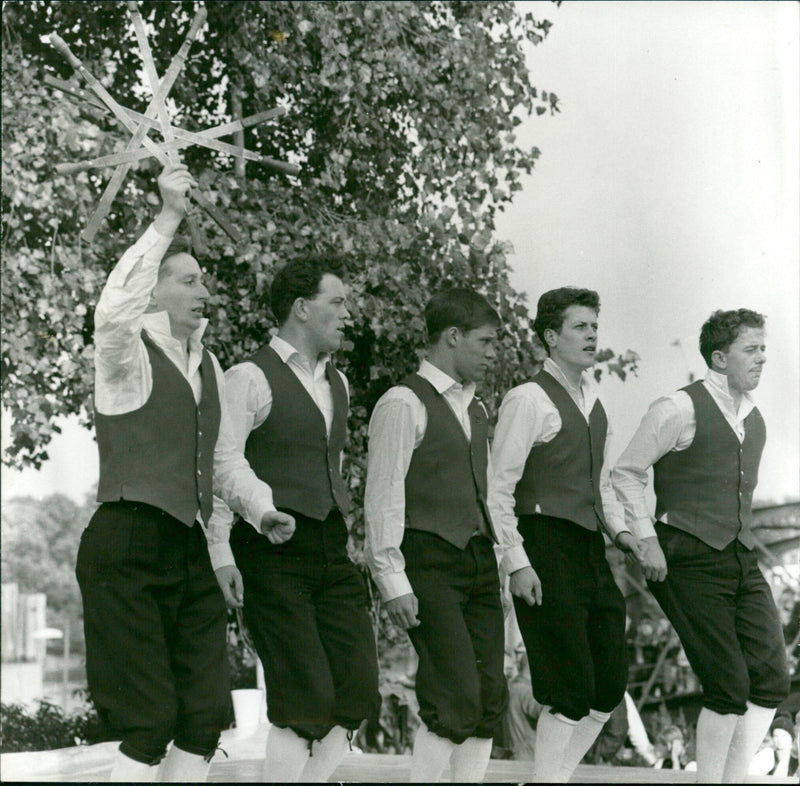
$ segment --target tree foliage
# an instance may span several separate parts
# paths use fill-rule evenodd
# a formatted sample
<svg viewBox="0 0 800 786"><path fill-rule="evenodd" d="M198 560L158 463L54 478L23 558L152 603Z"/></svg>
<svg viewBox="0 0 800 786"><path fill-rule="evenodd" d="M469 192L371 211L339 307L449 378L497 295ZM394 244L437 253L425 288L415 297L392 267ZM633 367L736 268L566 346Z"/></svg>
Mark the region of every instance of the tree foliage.
<svg viewBox="0 0 800 786"><path fill-rule="evenodd" d="M17 583L21 592L43 592L47 594L48 612L54 612L59 621L68 616L77 632L81 606L79 590L74 572L81 534L97 505L88 501L82 507L63 494L53 494L41 500L24 497L11 499L2 506L2 574L4 583Z"/></svg>
<svg viewBox="0 0 800 786"><path fill-rule="evenodd" d="M45 700L37 700L35 709L20 704L0 704L0 752L4 753L51 750L79 745L90 745L110 739L96 711L93 707L66 715L61 708Z"/></svg>
<svg viewBox="0 0 800 786"><path fill-rule="evenodd" d="M540 151L519 145L514 130L530 113L558 112L558 97L534 85L525 60L523 42L540 43L551 24L520 13L514 2L432 2L209 2L207 25L172 93L176 122L193 131L231 118L238 100L245 116L280 104L290 111L282 121L246 131L246 146L268 156L300 163L303 172L293 179L248 162L246 178L235 177L232 158L200 148L186 149L184 158L207 196L226 211L245 239L237 248L202 214L196 216L208 243L200 256L212 294L207 342L227 367L265 342L274 324L265 296L276 266L307 252L334 254L344 261L351 290L352 323L339 364L351 380L352 405L348 476L357 498L362 491L367 418L379 395L417 364L425 343L421 308L435 288L451 285L473 286L495 305L505 321L496 373L484 384L483 396L491 411L509 386L531 376L543 353L531 329L526 299L509 284L508 244L494 237L495 218L521 188L521 175L531 172ZM112 265L156 211L154 181L160 166L151 158L133 167L104 228L90 247L79 238L110 172L102 171L66 176L53 174L53 163L93 157L119 149L128 139L107 115L80 106L42 84L46 72L69 78L71 69L39 37L55 30L123 105L143 111L149 95L140 88L139 60L125 4L73 1L38 3L29 0L3 3L3 404L13 416L12 442L3 459L18 466L43 462L58 416L74 412L91 425L92 307ZM195 2L141 2L160 74L186 35ZM535 264L535 249L523 249L526 262Z"/></svg>
<svg viewBox="0 0 800 786"><path fill-rule="evenodd" d="M339 364L351 382L352 406L345 473L358 503L363 492L368 417L379 395L418 364L424 352L423 306L436 288L453 285L474 287L494 303L504 322L495 372L483 385L482 396L492 413L509 387L531 377L545 355L532 330L526 298L509 284L509 245L495 236L495 217L521 190L521 178L532 171L540 150L520 145L514 131L528 115L559 112L559 97L535 84L526 64L524 46L542 42L552 24L521 12L514 2L230 2L207 2L208 22L170 96L176 124L195 131L233 118L284 105L290 112L279 122L247 130L245 145L269 157L300 163L301 175L292 179L249 162L242 178L232 158L200 148L187 148L182 156L209 199L224 209L245 240L236 247L202 214L195 215L208 247L196 250L212 293L206 341L225 367L241 360L267 340L275 325L265 296L277 266L308 252L336 255L346 267L352 318ZM123 105L143 112L149 96L141 87L140 65L125 3L6 1L3 5L2 273L3 279L2 402L13 418L11 443L3 457L6 464L40 466L60 415L75 414L91 426L93 308L110 268L151 219L159 203L154 188L159 166L152 158L133 166L103 229L90 247L79 238L109 177L108 170L65 176L54 174L54 163L97 157L121 149L128 139L109 116L76 103L43 85L45 73L71 79L70 69L40 37L55 30ZM196 2L140 2L160 74L185 37ZM375 619L383 651L403 648L406 636ZM606 352L604 371L620 374L635 366L635 357ZM363 528L359 504L352 526L357 560ZM526 264L536 264L536 248L519 249Z"/></svg>
<svg viewBox="0 0 800 786"><path fill-rule="evenodd" d="M202 255L213 293L209 342L226 365L239 360L265 340L273 322L264 296L276 265L308 251L335 253L345 261L352 290L353 322L340 364L351 379L353 391L353 456L363 455L364 426L372 404L391 382L415 365L423 344L422 305L436 287L451 284L471 285L488 295L506 320L500 371L485 393L489 397L530 373L537 352L524 299L508 284L507 246L493 237L494 217L520 188L520 174L530 172L540 151L518 146L513 129L535 108L557 110L557 96L536 90L525 64L522 41L541 41L550 23L519 15L514 3L208 2L208 24L172 94L179 123L193 130L230 118L233 91L237 91L244 116L280 104L290 109L285 120L247 132L246 146L272 157L300 162L303 173L294 180L248 163L247 180L235 178L231 158L200 148L187 149L184 158L210 198L225 209L246 240L237 248L201 215L209 249ZM110 117L80 107L42 84L47 71L68 78L71 70L39 36L57 30L122 104L142 111L148 96L141 90L135 42L124 4L81 2L7 2L3 14L3 214L4 404L14 417L13 440L4 460L20 465L44 461L56 416L74 412L91 424L92 308L111 265L155 212L154 180L159 167L151 158L132 170L104 229L91 247L82 246L78 235L98 201L108 170L61 177L52 172L52 164L110 153L127 140ZM185 36L195 3L141 3L151 29L151 45L161 73ZM358 459L350 478L357 484L363 473Z"/></svg>

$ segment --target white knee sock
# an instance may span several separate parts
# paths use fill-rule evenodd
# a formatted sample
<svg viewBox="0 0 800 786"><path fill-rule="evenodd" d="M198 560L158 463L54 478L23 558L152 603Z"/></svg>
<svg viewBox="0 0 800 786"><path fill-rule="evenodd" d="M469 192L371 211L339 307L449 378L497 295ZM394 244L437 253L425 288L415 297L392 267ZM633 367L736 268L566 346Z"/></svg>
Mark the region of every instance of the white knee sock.
<svg viewBox="0 0 800 786"><path fill-rule="evenodd" d="M749 767L772 722L776 710L759 706L748 702L745 715L739 716L731 742L724 769L722 781L726 783L740 783L745 781Z"/></svg>
<svg viewBox="0 0 800 786"><path fill-rule="evenodd" d="M305 765L309 757L309 741L301 737L289 728L280 728L273 725L269 728L266 744L266 754L263 769L262 782L298 782Z"/></svg>
<svg viewBox="0 0 800 786"><path fill-rule="evenodd" d="M544 707L537 723L536 744L534 758L534 771L533 782L564 782L561 770L565 754L574 731L578 723L559 714L554 716L550 711L550 707Z"/></svg>
<svg viewBox="0 0 800 786"><path fill-rule="evenodd" d="M610 717L610 713L603 712L591 709L588 715L583 717L574 728L564 755L560 776L564 782L568 782L580 762L599 735L603 727Z"/></svg>
<svg viewBox="0 0 800 786"><path fill-rule="evenodd" d="M300 782L309 783L327 782L329 778L341 761L344 754L348 747L347 730L340 726L334 726L324 738L313 743L309 757L301 773Z"/></svg>
<svg viewBox="0 0 800 786"><path fill-rule="evenodd" d="M162 782L206 782L210 766L210 761L206 761L205 757L187 752L177 747L173 744L167 754L161 767L158 780Z"/></svg>
<svg viewBox="0 0 800 786"><path fill-rule="evenodd" d="M139 762L129 757L118 750L115 755L109 779L110 782L130 782L151 783L156 781L158 770L158 765L151 765Z"/></svg>
<svg viewBox="0 0 800 786"><path fill-rule="evenodd" d="M453 749L450 758L451 774L450 781L458 783L479 783L483 781L491 753L493 740L489 738L470 737Z"/></svg>
<svg viewBox="0 0 800 786"><path fill-rule="evenodd" d="M730 746L740 716L733 714L721 714L704 707L698 717L696 738L698 783L721 783Z"/></svg>
<svg viewBox="0 0 800 786"><path fill-rule="evenodd" d="M429 731L424 724L420 724L415 739L411 765L410 783L434 783L438 782L456 744L450 740L439 736Z"/></svg>

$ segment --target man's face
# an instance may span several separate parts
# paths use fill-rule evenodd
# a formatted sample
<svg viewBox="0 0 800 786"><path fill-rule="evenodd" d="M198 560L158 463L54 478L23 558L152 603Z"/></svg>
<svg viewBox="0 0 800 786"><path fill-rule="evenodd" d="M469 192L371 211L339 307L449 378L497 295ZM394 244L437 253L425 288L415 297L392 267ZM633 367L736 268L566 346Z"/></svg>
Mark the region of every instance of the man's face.
<svg viewBox="0 0 800 786"><path fill-rule="evenodd" d="M727 376L729 388L734 391L745 392L755 389L758 385L763 367L766 361L765 350L765 332L763 328L753 327L741 327L737 337L726 351L720 351L713 353L712 358L716 369Z"/></svg>
<svg viewBox="0 0 800 786"><path fill-rule="evenodd" d="M492 325L487 325L466 331L458 329L458 342L455 348L455 371L464 383L483 381L486 371L496 358L495 342L497 337L497 329Z"/></svg>
<svg viewBox="0 0 800 786"><path fill-rule="evenodd" d="M587 306L571 305L565 310L562 326L559 331L548 329L545 333L545 338L549 346L550 354L554 361L562 363L574 368L586 369L594 365L594 360L597 348L598 315L595 310Z"/></svg>
<svg viewBox="0 0 800 786"><path fill-rule="evenodd" d="M351 316L346 306L346 289L342 281L335 275L327 273L321 279L318 293L312 298L305 300L307 315L306 327L315 346L318 353L333 353L341 346L346 320Z"/></svg>
<svg viewBox="0 0 800 786"><path fill-rule="evenodd" d="M157 282L152 294L152 306L159 311L163 310L168 313L172 335L176 338L183 340L188 338L200 327L209 293L202 281L202 272L196 259L187 253L178 253L163 261Z"/></svg>

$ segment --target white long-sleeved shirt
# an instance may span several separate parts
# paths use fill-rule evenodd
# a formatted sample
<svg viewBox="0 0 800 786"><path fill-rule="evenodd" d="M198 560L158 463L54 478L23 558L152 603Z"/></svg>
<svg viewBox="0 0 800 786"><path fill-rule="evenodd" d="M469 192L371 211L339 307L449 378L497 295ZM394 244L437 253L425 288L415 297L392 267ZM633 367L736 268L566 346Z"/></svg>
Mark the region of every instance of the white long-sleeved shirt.
<svg viewBox="0 0 800 786"><path fill-rule="evenodd" d="M405 560L400 549L405 527L405 480L414 451L421 443L427 430L427 410L416 394L405 385L398 385L386 392L377 403L369 424L369 445L364 507L366 527L365 558L384 602L413 592L405 571ZM432 384L452 409L467 438L471 441L471 427L468 409L475 394L475 383L461 384L427 360L422 362L418 374Z"/></svg>
<svg viewBox="0 0 800 786"><path fill-rule="evenodd" d="M95 375L94 404L96 411L104 415L119 415L140 409L149 399L153 387L152 370L146 346L141 338L142 330L146 330L150 337L189 382L196 402L200 401L202 390L202 376L200 370L203 352L202 338L208 323L205 318L186 343L172 337L168 313L164 311L146 313L153 290L157 283L159 266L172 238L162 234L151 224L135 244L127 250L109 275L95 310ZM224 413L224 379L221 368L215 356L209 352L215 374L221 409Z"/></svg>
<svg viewBox="0 0 800 786"><path fill-rule="evenodd" d="M250 433L264 423L271 411L273 398L271 387L262 370L253 363L247 361L235 365L225 372L226 398L226 419L221 427L214 460L214 511L209 523L208 542L213 569L235 564L229 541L233 511L239 514L260 532L260 523L264 514L275 510L272 488L255 474L244 455L245 446ZM269 345L296 376L322 413L329 436L334 412L333 396L325 371L330 358L327 354L320 355L313 370L302 355L288 342L276 335L270 340ZM342 380L349 395L348 381L342 373L336 370Z"/></svg>
<svg viewBox="0 0 800 786"><path fill-rule="evenodd" d="M622 505L629 526L638 538L655 537L654 517L645 495L648 482L648 469L669 451L683 451L690 446L694 438L696 427L694 407L687 392L679 390L669 395L658 399L649 408L633 437L612 471L613 486ZM745 437L744 421L756 405L751 396L745 392L738 409L730 392L726 376L709 369L703 383L741 443ZM661 519L667 524L668 515L664 514Z"/></svg>
<svg viewBox="0 0 800 786"><path fill-rule="evenodd" d="M96 306L94 339L95 349L95 376L94 407L103 415L117 415L137 410L145 404L152 392L152 371L146 347L141 337L142 329L146 330L153 340L180 371L190 384L196 401L200 400L202 385L200 370L203 348L201 340L208 323L205 319L189 339L187 344L171 336L169 316L165 311L146 313L152 292L157 282L159 266L172 238L160 233L151 224L135 244L126 251L110 274ZM221 398L224 391L222 371L216 358L211 354Z"/></svg>
<svg viewBox="0 0 800 786"><path fill-rule="evenodd" d="M530 565L517 526L514 496L515 489L522 476L529 453L534 446L551 442L561 430L562 422L558 409L541 386L534 382L528 382L514 388L507 393L501 405L493 442L493 471L490 475L488 499L490 512L499 536L503 555L501 566L506 575ZM621 508L615 497L610 480L607 460L608 448L613 432L609 422L605 441L604 461L600 477L600 493L609 536L613 540L619 534L626 531ZM589 374L583 373L579 389L575 389L555 362L547 357L543 367L568 393L580 410L587 422L598 396L598 385Z"/></svg>

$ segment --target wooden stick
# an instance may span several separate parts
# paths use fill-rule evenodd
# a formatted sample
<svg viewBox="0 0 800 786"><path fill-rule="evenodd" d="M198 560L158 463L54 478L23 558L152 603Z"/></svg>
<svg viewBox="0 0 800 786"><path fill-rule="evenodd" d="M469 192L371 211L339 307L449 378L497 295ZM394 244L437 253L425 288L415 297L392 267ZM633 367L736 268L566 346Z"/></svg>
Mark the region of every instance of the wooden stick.
<svg viewBox="0 0 800 786"><path fill-rule="evenodd" d="M241 155L250 160L270 166L290 174L298 174L299 167L263 156L255 152L220 141L216 137L231 133L240 123L233 122L199 132L190 132L174 127L176 139L158 146L163 152L168 152L194 145L198 145L231 155ZM92 168L97 168L135 162L153 155L148 148L138 148L134 150L121 152L81 162L56 165L55 170L62 174L77 172Z"/></svg>
<svg viewBox="0 0 800 786"><path fill-rule="evenodd" d="M170 143L174 138L171 126L171 119L169 115L164 96L160 90L160 80L157 72L144 25L136 0L128 0L128 9L131 16L146 76L150 85L161 132L165 142ZM178 164L180 159L176 151L169 150L166 155L172 165Z"/></svg>
<svg viewBox="0 0 800 786"><path fill-rule="evenodd" d="M235 156L244 155L245 158L291 175L297 175L300 170L298 166L273 159L234 145L218 141L216 139L285 115L288 111L283 107L279 107L197 132L192 132L177 126L171 126L176 139L168 144L160 145L161 150L180 149L194 144ZM124 163L132 163L152 155L147 149L138 148L134 151L126 151L108 156L81 162L58 164L54 169L61 174L67 174ZM92 94L65 81L46 74L44 82L48 85L80 99L107 112L107 107ZM158 121L134 110L123 108L131 120L146 123L150 128L159 129Z"/></svg>
<svg viewBox="0 0 800 786"><path fill-rule="evenodd" d="M122 164L130 164L153 156L146 148L140 148L134 151L125 151L78 162L59 163L54 166L54 170L59 174L73 174L91 169L113 167ZM205 141L204 146L232 155L238 155L250 160L293 175L299 173L299 167L272 159L246 149L211 139ZM160 145L161 149L167 152L178 150L194 145L194 141L180 136L171 142Z"/></svg>
<svg viewBox="0 0 800 786"><path fill-rule="evenodd" d="M286 115L288 110L284 107L277 107L237 120L228 122L197 132L192 132L179 126L171 126L176 135L183 134L194 134L213 137L234 133L244 128L248 128ZM79 87L68 81L59 79L48 74L44 78L45 84L86 102L108 113L108 108L95 95L84 89ZM132 120L147 124L151 129L159 130L159 122L151 116L123 107L124 110ZM220 134L211 134L218 129L220 129Z"/></svg>
<svg viewBox="0 0 800 786"><path fill-rule="evenodd" d="M90 243L110 209L114 199L131 165L122 165L115 171L102 196L100 202L81 236ZM158 89L167 95L182 68L192 43L197 36L206 18L207 13L204 7L200 7L194 17L189 32L179 50L173 58ZM126 147L130 150L138 148L149 126L141 123ZM155 114L155 106L152 99L145 114L152 118Z"/></svg>
<svg viewBox="0 0 800 786"><path fill-rule="evenodd" d="M146 75L150 84L162 135L166 144L172 143L174 137L170 117L166 106L165 97L160 90L159 80L143 21L136 0L128 0L128 9L132 18ZM187 194L205 209L234 242L238 243L241 239L238 233L219 210L209 202L195 189L191 189ZM205 248L206 244L198 227L192 227L191 217L187 215L187 225L190 230L194 242ZM168 151L167 155L169 162L174 165L181 161L176 151Z"/></svg>
<svg viewBox="0 0 800 786"><path fill-rule="evenodd" d="M73 54L64 40L53 32L50 36L50 43L68 62L111 111L120 123L127 129L133 133L138 132L138 127L125 113L123 109L110 94L104 86L88 71L79 58ZM140 142L164 165L168 164L168 159L155 142L144 135Z"/></svg>

